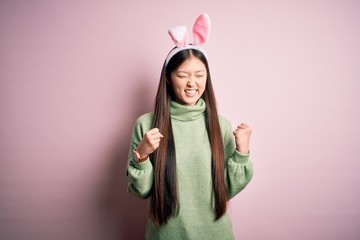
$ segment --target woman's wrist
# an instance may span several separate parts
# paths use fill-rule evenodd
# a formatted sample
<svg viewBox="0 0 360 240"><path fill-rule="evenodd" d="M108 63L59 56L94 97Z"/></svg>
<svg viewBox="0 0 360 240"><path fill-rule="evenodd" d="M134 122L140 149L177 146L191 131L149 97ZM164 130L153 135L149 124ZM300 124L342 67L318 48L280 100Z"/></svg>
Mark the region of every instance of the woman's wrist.
<svg viewBox="0 0 360 240"><path fill-rule="evenodd" d="M249 147L243 147L237 146L236 149L239 153L244 154L248 154L249 152Z"/></svg>
<svg viewBox="0 0 360 240"><path fill-rule="evenodd" d="M148 155L145 150L145 153L144 150L141 146L142 145L138 145L135 149L139 154L141 158L147 158Z"/></svg>
<svg viewBox="0 0 360 240"><path fill-rule="evenodd" d="M148 155L144 155L139 152L137 148L133 150L134 155L134 159L136 162L140 162L145 161L148 157Z"/></svg>

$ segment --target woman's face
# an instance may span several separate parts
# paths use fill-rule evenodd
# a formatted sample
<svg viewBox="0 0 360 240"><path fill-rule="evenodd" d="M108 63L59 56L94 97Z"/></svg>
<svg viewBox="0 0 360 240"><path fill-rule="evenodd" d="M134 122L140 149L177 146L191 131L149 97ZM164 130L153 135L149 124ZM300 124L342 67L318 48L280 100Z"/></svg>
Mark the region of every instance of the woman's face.
<svg viewBox="0 0 360 240"><path fill-rule="evenodd" d="M171 74L171 81L172 87L176 97L176 101L182 104L192 106L190 105L195 105L203 93L205 89L207 76L206 68L204 64L199 59L194 57L191 57L184 62L175 70Z"/></svg>

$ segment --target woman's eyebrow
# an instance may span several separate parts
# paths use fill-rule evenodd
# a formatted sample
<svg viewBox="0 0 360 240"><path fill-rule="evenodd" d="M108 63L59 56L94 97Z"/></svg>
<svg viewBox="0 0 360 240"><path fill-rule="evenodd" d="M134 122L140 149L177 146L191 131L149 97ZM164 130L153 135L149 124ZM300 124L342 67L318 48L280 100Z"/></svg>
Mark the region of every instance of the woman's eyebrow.
<svg viewBox="0 0 360 240"><path fill-rule="evenodd" d="M182 70L178 70L177 73L190 73L191 71ZM200 72L204 72L206 71L202 69L200 70L195 71L196 73Z"/></svg>
<svg viewBox="0 0 360 240"><path fill-rule="evenodd" d="M180 71L176 71L176 73L182 73L189 74L189 72L184 70L178 70Z"/></svg>

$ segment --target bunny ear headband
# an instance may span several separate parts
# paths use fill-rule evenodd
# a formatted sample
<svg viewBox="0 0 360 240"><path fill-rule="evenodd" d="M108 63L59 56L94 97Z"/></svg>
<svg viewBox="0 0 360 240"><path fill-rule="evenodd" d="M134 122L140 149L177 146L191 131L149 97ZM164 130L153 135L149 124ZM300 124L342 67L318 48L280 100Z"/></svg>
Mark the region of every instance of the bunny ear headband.
<svg viewBox="0 0 360 240"><path fill-rule="evenodd" d="M181 26L170 28L168 32L176 46L177 47L170 51L165 61L165 65L167 65L171 58L177 53L183 50L188 49L194 49L199 51L203 53L206 57L207 55L204 49L200 48L199 46L207 41L209 37L210 29L210 20L209 16L205 13L203 13L197 18L194 24L193 29L193 44L190 44L188 40L188 34L186 26Z"/></svg>

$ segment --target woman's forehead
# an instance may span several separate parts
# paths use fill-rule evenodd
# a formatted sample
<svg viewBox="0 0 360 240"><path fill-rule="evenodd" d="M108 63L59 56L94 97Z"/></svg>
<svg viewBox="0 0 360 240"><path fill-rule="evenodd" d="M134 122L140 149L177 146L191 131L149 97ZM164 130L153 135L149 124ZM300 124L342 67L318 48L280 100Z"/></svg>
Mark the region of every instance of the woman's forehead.
<svg viewBox="0 0 360 240"><path fill-rule="evenodd" d="M190 57L190 58L186 60L178 67L177 71L205 71L206 69L206 68L203 62L199 59L195 57Z"/></svg>

